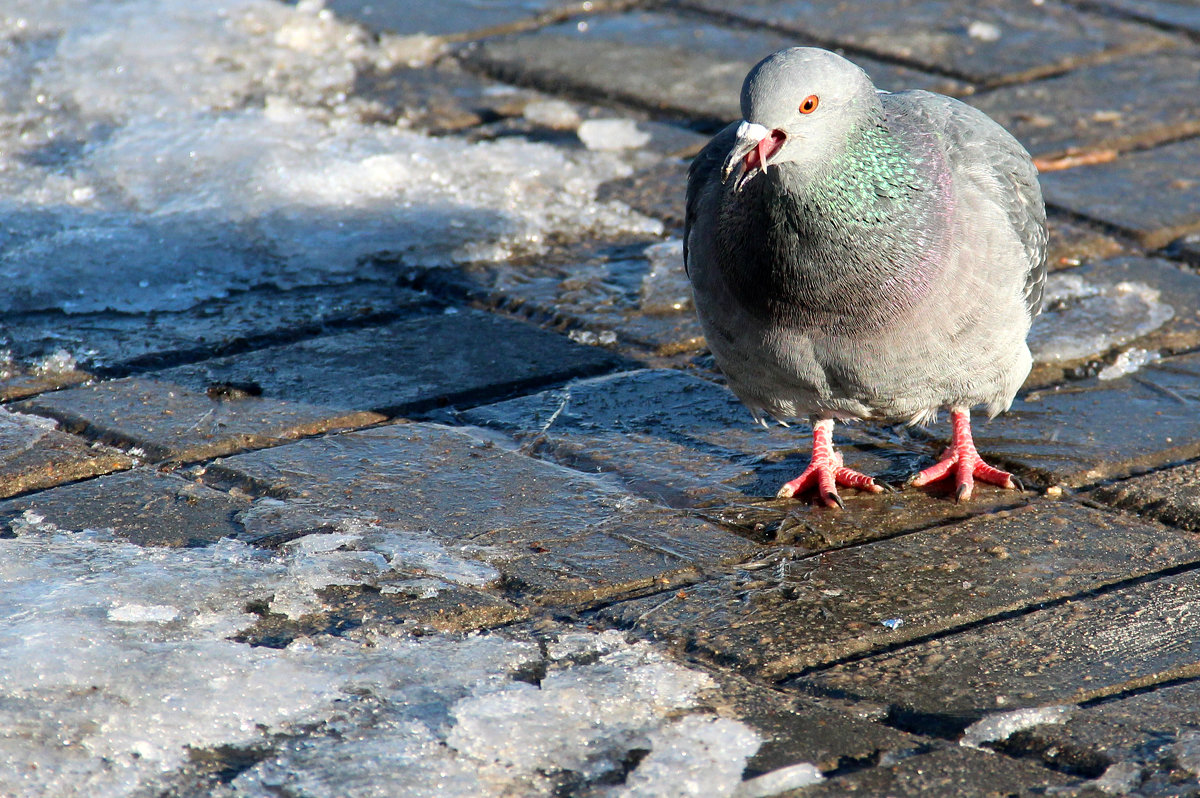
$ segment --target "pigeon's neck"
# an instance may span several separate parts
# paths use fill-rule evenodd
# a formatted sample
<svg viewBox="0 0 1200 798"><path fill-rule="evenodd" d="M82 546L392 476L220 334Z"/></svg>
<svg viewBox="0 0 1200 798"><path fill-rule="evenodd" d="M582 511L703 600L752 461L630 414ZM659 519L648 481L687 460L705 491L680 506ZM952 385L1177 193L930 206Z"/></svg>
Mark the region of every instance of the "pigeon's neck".
<svg viewBox="0 0 1200 798"><path fill-rule="evenodd" d="M949 200L946 166L933 148L921 140L901 140L890 128L871 122L853 131L844 149L816 171L785 165L763 185L766 228L762 231L770 273L757 275L758 284L770 287L764 295L777 312L807 315L809 323L880 324L900 316L927 291L944 254Z"/></svg>

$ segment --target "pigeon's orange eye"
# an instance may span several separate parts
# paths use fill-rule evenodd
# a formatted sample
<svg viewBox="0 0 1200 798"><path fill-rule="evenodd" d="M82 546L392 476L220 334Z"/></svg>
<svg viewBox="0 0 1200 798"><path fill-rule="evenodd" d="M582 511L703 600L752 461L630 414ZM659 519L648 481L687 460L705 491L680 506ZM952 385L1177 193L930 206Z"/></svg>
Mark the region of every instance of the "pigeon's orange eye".
<svg viewBox="0 0 1200 798"><path fill-rule="evenodd" d="M818 107L819 99L817 95L810 95L800 104L799 111L804 114L809 114L815 111Z"/></svg>

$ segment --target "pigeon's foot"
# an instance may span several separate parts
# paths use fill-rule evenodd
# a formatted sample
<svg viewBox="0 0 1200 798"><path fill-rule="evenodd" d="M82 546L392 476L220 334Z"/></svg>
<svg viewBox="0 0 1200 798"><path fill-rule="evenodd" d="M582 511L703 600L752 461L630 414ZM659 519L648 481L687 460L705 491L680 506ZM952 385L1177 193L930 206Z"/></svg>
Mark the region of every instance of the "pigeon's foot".
<svg viewBox="0 0 1200 798"><path fill-rule="evenodd" d="M844 504L837 492L838 485L879 493L885 490L873 478L843 466L842 455L834 450L832 443L833 420L816 421L813 426L813 451L810 463L800 476L784 484L777 493L777 498L791 498L815 486L822 501L826 506L844 508Z"/></svg>
<svg viewBox="0 0 1200 798"><path fill-rule="evenodd" d="M917 488L944 478L953 472L957 486L956 501L970 500L973 491L975 479L1009 489L1021 489L1019 481L1010 473L988 465L977 452L972 438L968 411L956 409L951 411L952 431L952 442L938 463L918 473L908 482Z"/></svg>

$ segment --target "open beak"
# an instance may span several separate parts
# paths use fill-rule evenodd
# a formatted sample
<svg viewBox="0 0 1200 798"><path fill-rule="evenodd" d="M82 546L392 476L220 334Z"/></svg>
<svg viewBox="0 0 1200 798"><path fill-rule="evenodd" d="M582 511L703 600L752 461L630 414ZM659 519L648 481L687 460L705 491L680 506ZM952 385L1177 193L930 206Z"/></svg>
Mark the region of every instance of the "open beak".
<svg viewBox="0 0 1200 798"><path fill-rule="evenodd" d="M723 165L722 176L724 182L733 176L735 180L735 190L740 191L747 181L760 171L766 173L769 163L769 159L777 153L786 140L786 134L780 129L770 130L763 125L743 121L738 128L735 142Z"/></svg>

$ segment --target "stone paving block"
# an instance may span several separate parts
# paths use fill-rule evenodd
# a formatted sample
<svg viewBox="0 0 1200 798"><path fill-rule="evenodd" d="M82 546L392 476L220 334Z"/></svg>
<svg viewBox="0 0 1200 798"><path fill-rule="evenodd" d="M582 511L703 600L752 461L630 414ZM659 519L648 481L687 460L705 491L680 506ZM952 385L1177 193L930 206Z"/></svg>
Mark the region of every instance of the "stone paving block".
<svg viewBox="0 0 1200 798"><path fill-rule="evenodd" d="M701 121L712 128L740 118L739 95L744 76L757 61L780 48L814 42L775 32L717 25L693 17L664 12L639 12L590 18L583 22L550 26L529 34L485 41L461 55L466 62L507 81L560 93L568 91L591 98L620 102L641 108ZM968 88L960 82L868 58L858 58L858 62L883 89L924 88L961 94Z"/></svg>
<svg viewBox="0 0 1200 798"><path fill-rule="evenodd" d="M1048 267L1051 271L1077 266L1081 263L1115 256L1124 252L1124 247L1112 237L1091 225L1051 212L1047 220L1050 239L1048 255Z"/></svg>
<svg viewBox="0 0 1200 798"><path fill-rule="evenodd" d="M1092 0L1091 5L1100 8L1113 9L1135 18L1154 22L1163 25L1200 33L1200 9L1193 0Z"/></svg>
<svg viewBox="0 0 1200 798"><path fill-rule="evenodd" d="M243 529L234 516L250 504L250 499L221 492L175 475L139 468L67 485L0 503L0 523L11 527L22 522L26 513L32 513L63 529L77 531L85 529L111 530L119 537L141 546L197 546L212 543L222 538L239 536Z"/></svg>
<svg viewBox="0 0 1200 798"><path fill-rule="evenodd" d="M260 288L202 302L183 311L134 314L104 312L68 314L55 311L6 315L0 322L0 333L9 340L6 345L18 360L54 363L54 353L62 349L89 371L102 376L126 376L131 370L151 368L224 354L262 344L294 340L347 325L394 319L397 315L442 309L430 296L389 282L366 282L288 290ZM67 370L38 392L87 380L88 375Z"/></svg>
<svg viewBox="0 0 1200 798"><path fill-rule="evenodd" d="M822 700L756 684L734 673L722 670L711 673L719 686L706 696L706 702L716 714L740 720L756 729L765 740L746 765L745 776L749 778L800 763L810 763L825 773L852 769L873 763L883 758L899 758L925 749L929 743L925 739L849 713Z"/></svg>
<svg viewBox="0 0 1200 798"><path fill-rule="evenodd" d="M1007 0L980 5L966 5L948 0L891 0L867 4L842 0L833 4L816 0L753 0L733 5L715 0L679 0L676 5L706 10L722 16L768 25L827 43L858 48L982 84L1024 81L1092 63L1182 44L1183 40L1146 26L1090 13L1050 0L1032 6L1024 0Z"/></svg>
<svg viewBox="0 0 1200 798"><path fill-rule="evenodd" d="M1191 463L1163 470L1102 486L1087 494L1090 498L1155 518L1165 523L1191 531L1200 531L1200 463Z"/></svg>
<svg viewBox="0 0 1200 798"><path fill-rule="evenodd" d="M617 489L609 482L525 456L481 438L470 430L426 424L401 424L298 442L291 446L230 457L208 468L207 478L283 498L299 498L336 511L358 513L368 518L480 547L478 556L494 564L512 587L540 601L584 601L625 591L641 589L680 577L695 578L697 570L751 557L755 545L713 525L657 507Z"/></svg>
<svg viewBox="0 0 1200 798"><path fill-rule="evenodd" d="M690 158L684 159L667 159L651 167L637 171L629 177L616 179L600 185L596 198L601 201L617 200L644 214L661 220L667 229L677 236L681 236L684 223L684 200Z"/></svg>
<svg viewBox="0 0 1200 798"><path fill-rule="evenodd" d="M64 370L53 368L49 370L35 366L19 365L10 361L0 372L0 401L9 402L87 382L93 378L91 374L73 367Z"/></svg>
<svg viewBox="0 0 1200 798"><path fill-rule="evenodd" d="M469 309L450 313L408 318L384 326L359 329L158 371L154 377L203 391L212 384L249 383L260 386L263 396L346 410L373 410L386 413L415 412L453 403L469 403L619 368L625 361L600 348L581 345L523 322Z"/></svg>
<svg viewBox="0 0 1200 798"><path fill-rule="evenodd" d="M800 688L890 703L892 721L907 729L921 728L949 737L985 715L1022 708L1085 702L1200 675L1200 643L1195 634L1195 608L1200 597L1200 577L1194 569L1180 573L1072 600L882 654L806 674L793 683Z"/></svg>
<svg viewBox="0 0 1200 798"><path fill-rule="evenodd" d="M1096 777L1115 771L1127 774L1126 790L1137 794L1173 795L1172 788L1194 791L1200 771L1200 730L1197 722L1200 717L1200 689L1197 682L1189 681L1083 707L1075 707L1061 723L1047 723L1019 731L996 744L997 748L1011 755L1040 759L1053 768Z"/></svg>
<svg viewBox="0 0 1200 798"><path fill-rule="evenodd" d="M753 539L774 540L818 550L909 530L1023 501L1009 492L981 490L975 502L961 506L918 491L875 495L847 491L845 513L794 501L760 500L753 497L772 496L781 484L802 471L808 458L809 432L804 424L790 430L774 424L766 429L752 422L747 411L726 388L679 371L663 369L632 372L574 382L564 388L472 409L461 416L465 421L509 433L527 451L572 468L615 474L634 492L668 506L691 507ZM887 481L901 482L934 454L926 442L900 438L902 430L885 431L843 425L834 432L847 463Z"/></svg>
<svg viewBox="0 0 1200 798"><path fill-rule="evenodd" d="M1118 354L1135 348L1161 354L1184 352L1200 347L1200 276L1173 262L1155 258L1125 257L1098 261L1048 277L1042 315L1035 320L1028 339L1036 364L1025 386L1043 386L1062 381L1066 375L1101 374L1111 376L1113 370L1101 371L1102 366L1113 363Z"/></svg>
<svg viewBox="0 0 1200 798"><path fill-rule="evenodd" d="M1158 248L1183 235L1200 230L1200 137L1125 155L1112 162L1063 170L1041 175L1041 181L1046 203L1111 225L1134 237L1146 248Z"/></svg>
<svg viewBox="0 0 1200 798"><path fill-rule="evenodd" d="M1200 51L1189 49L1141 55L1075 70L1054 78L996 89L970 98L969 102L993 117L1017 137L1033 155L1048 158L1087 151L1131 149L1200 132L1200 98L1194 88L1200 84Z"/></svg>
<svg viewBox="0 0 1200 798"><path fill-rule="evenodd" d="M1200 457L1200 418L1195 410L1200 399L1200 356L1191 354L1167 358L1116 379L1089 378L1058 388L1032 391L1015 401L1011 410L995 419L974 426L974 439L981 453L1018 469L1024 476L1045 483L1076 487ZM938 434L945 434L943 425L937 427Z"/></svg>
<svg viewBox="0 0 1200 798"><path fill-rule="evenodd" d="M18 404L22 410L55 419L67 429L108 444L135 449L134 455L153 461L169 460L179 462L202 460L242 450L270 446L340 428L368 426L383 421L384 417L367 411L349 412L240 394L237 387L231 387L232 395L222 398L218 393L193 391L174 383L140 378L128 378L41 395Z"/></svg>
<svg viewBox="0 0 1200 798"><path fill-rule="evenodd" d="M473 264L453 269L432 269L414 273L414 284L436 293L453 295L559 327L582 327L571 332L577 340L605 344L626 343L665 356L700 350L703 345L703 335L691 303L690 287L682 270L681 245L678 241L634 244L525 263Z"/></svg>
<svg viewBox="0 0 1200 798"><path fill-rule="evenodd" d="M553 19L615 5L613 0L491 0L487 2L456 3L451 9L438 0L406 0L396 3L373 0L327 0L325 6L340 17L356 21L373 31L407 35L426 34L442 36L454 39L484 35L509 29L528 27Z"/></svg>
<svg viewBox="0 0 1200 798"><path fill-rule="evenodd" d="M779 678L967 625L1044 602L1057 600L1127 578L1200 560L1200 540L1169 528L1071 504L1042 501L1031 506L799 559L788 559L788 551L765 552L762 560L732 570L725 576L693 585L678 593L663 593L607 606L598 612L599 619L689 646L718 661Z"/></svg>
<svg viewBox="0 0 1200 798"><path fill-rule="evenodd" d="M123 454L104 446L89 445L81 439L56 429L54 423L46 419L0 410L0 498L51 487L132 467L132 461Z"/></svg>
<svg viewBox="0 0 1200 798"><path fill-rule="evenodd" d="M991 798L1053 794L1076 794L1072 788L1081 784L1083 780L1050 770L1032 763L1014 759L983 750L960 747L946 747L929 753L866 769L785 794L789 798L825 796L872 795L893 798Z"/></svg>

